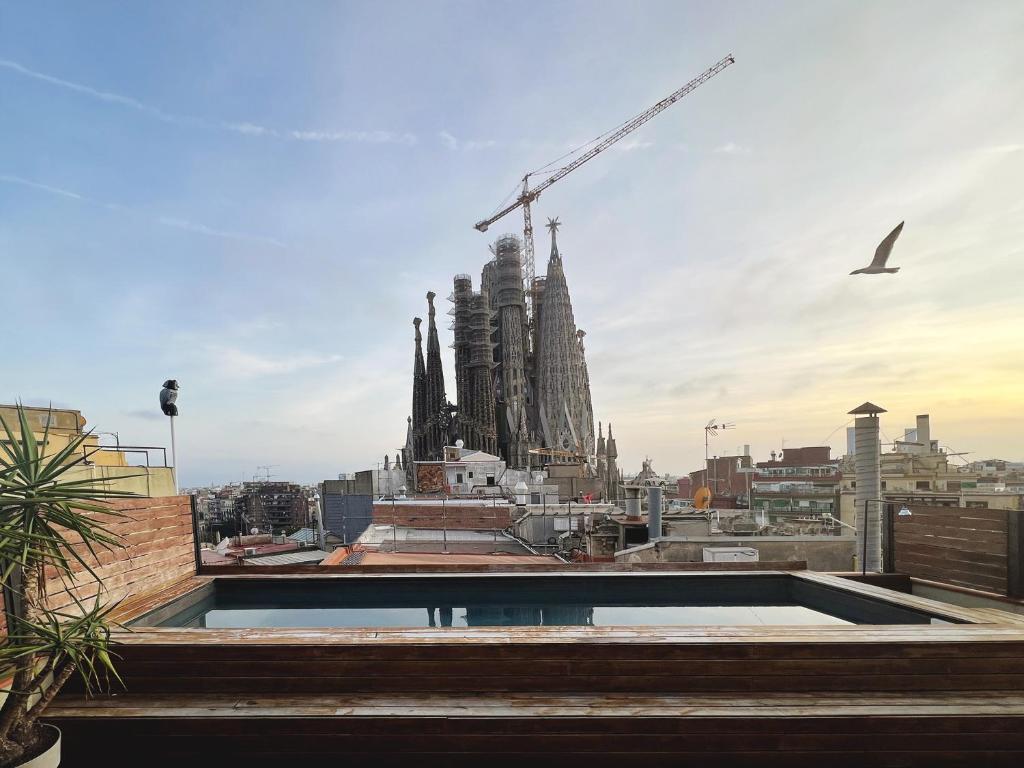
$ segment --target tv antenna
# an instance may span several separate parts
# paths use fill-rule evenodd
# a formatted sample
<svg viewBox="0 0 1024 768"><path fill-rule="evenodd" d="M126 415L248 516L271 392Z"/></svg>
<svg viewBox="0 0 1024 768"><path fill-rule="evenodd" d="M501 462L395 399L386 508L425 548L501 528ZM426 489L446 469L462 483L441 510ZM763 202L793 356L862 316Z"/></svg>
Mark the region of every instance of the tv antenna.
<svg viewBox="0 0 1024 768"><path fill-rule="evenodd" d="M726 430L735 428L736 424L727 422L720 422L713 418L707 424L704 428L705 434L705 485L707 485L707 481L709 450L709 438L717 435L719 430ZM717 491L717 488L713 490Z"/></svg>
<svg viewBox="0 0 1024 768"><path fill-rule="evenodd" d="M263 470L263 475L261 479L268 482L273 475L270 471L273 467L274 468L280 465L258 465L257 470ZM259 471L256 476L259 477Z"/></svg>

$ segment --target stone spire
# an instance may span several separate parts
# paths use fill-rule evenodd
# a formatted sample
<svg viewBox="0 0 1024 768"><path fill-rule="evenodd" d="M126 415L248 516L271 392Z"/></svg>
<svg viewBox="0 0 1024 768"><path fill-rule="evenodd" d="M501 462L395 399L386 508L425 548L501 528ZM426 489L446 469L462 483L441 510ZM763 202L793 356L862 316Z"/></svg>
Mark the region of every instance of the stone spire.
<svg viewBox="0 0 1024 768"><path fill-rule="evenodd" d="M582 400L582 406L581 415L584 427L590 437L588 454L594 450L593 413L589 375L585 354L585 349L583 340L586 335L585 331L580 329L576 332L579 349L582 387L580 391Z"/></svg>
<svg viewBox="0 0 1024 768"><path fill-rule="evenodd" d="M455 277L451 299L454 305L452 312L457 390L457 432L467 449L478 450L495 455L498 451L495 404L492 371L495 366L491 336L491 315L489 299L486 289L476 292L472 291L472 281L469 275L461 274Z"/></svg>
<svg viewBox="0 0 1024 768"><path fill-rule="evenodd" d="M615 440L613 436L611 423L609 423L608 437L607 441L606 450L607 482L607 497L609 501L614 501L618 499L619 491L620 472L617 466L617 448Z"/></svg>
<svg viewBox="0 0 1024 768"><path fill-rule="evenodd" d="M415 330L415 352L414 365L412 414L410 425L412 442L410 447L412 452L408 460L426 460L425 434L427 417L427 404L426 373L422 348L422 338L420 327L422 320L418 317L414 317L413 322Z"/></svg>
<svg viewBox="0 0 1024 768"><path fill-rule="evenodd" d="M403 467L405 471L407 480L407 485L412 488L413 470L414 438L412 416L407 417L407 432L405 445L402 450L403 460Z"/></svg>
<svg viewBox="0 0 1024 768"><path fill-rule="evenodd" d="M431 290L426 296L428 303L428 329L426 371L426 456L427 460L441 460L443 456L443 448L448 443L450 414L444 387L444 379L436 321L436 312L433 301L436 296Z"/></svg>
<svg viewBox="0 0 1024 768"><path fill-rule="evenodd" d="M503 235L495 244L495 259L485 266L482 278L482 293L487 295L494 313L492 331L497 344L495 355L496 409L497 442L500 454L512 469L528 469L530 441L527 412L529 387L526 372L529 331L522 277L521 242L514 235Z"/></svg>
<svg viewBox="0 0 1024 768"><path fill-rule="evenodd" d="M557 219L549 219L548 228L551 233L551 248L544 290L543 309L540 319L537 371L537 393L541 426L546 446L558 450L575 451L588 456L594 453L595 446L588 378L583 357L581 337L577 334L570 297L557 244L557 230L561 223Z"/></svg>
<svg viewBox="0 0 1024 768"><path fill-rule="evenodd" d="M603 489L602 498L607 499L608 476L606 452L606 445L601 422L598 422L598 434L596 446L596 463L597 477L601 480Z"/></svg>

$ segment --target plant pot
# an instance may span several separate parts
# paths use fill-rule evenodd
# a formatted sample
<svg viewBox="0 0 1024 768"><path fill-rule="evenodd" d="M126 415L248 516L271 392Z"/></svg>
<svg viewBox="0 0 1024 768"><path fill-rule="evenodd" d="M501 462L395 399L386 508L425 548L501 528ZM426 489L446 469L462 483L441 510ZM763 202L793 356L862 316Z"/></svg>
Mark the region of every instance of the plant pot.
<svg viewBox="0 0 1024 768"><path fill-rule="evenodd" d="M17 764L16 768L59 768L61 757L61 731L55 726L43 723L42 728L49 732L56 732L56 739L52 745L43 752L25 762Z"/></svg>

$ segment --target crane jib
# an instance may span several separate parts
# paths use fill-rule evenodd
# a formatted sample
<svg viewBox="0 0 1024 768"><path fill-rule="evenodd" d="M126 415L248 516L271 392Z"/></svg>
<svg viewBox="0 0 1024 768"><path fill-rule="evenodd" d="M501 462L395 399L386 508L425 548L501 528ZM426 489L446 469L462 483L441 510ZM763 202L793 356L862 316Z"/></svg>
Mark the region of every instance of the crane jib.
<svg viewBox="0 0 1024 768"><path fill-rule="evenodd" d="M485 233L489 226L511 212L535 200L541 192L615 143L694 90L708 80L735 62L734 56L729 55L680 88L651 107L625 123L586 152L568 164L556 170L538 186L521 194L517 199L490 217L475 224L473 228ZM523 179L529 178L529 173Z"/></svg>

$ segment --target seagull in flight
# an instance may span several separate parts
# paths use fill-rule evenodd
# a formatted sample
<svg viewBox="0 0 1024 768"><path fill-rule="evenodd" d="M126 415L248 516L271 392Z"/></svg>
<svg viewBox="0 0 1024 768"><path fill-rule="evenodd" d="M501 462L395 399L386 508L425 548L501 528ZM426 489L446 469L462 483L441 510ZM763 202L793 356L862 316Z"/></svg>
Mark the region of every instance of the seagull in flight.
<svg viewBox="0 0 1024 768"><path fill-rule="evenodd" d="M901 232L905 222L901 222L879 245L876 250L871 264L867 267L855 270L850 275L864 274L895 273L899 271L899 267L888 268L885 266L891 254L894 244Z"/></svg>

